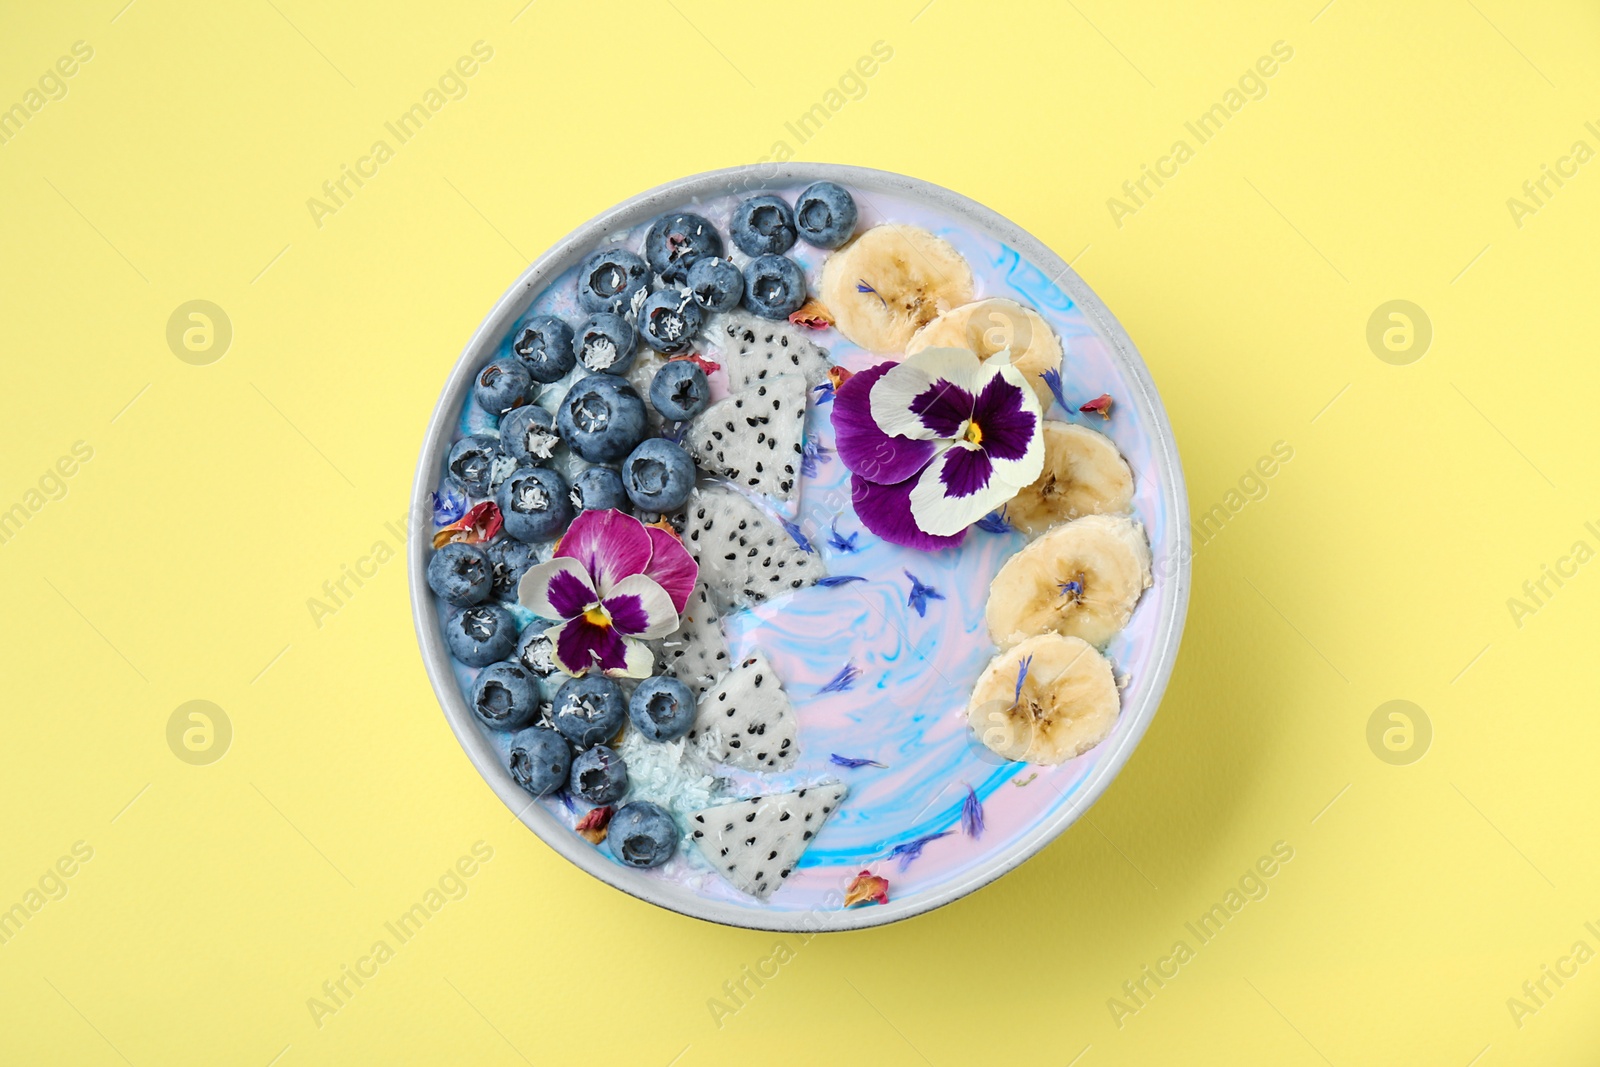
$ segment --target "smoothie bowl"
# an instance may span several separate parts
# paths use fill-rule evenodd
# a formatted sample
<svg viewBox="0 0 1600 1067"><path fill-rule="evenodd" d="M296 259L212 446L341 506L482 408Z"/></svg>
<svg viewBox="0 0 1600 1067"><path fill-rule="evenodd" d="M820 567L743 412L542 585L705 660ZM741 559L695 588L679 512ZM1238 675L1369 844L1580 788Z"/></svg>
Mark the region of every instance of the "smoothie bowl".
<svg viewBox="0 0 1600 1067"><path fill-rule="evenodd" d="M705 173L644 193L591 220L538 259L490 312L452 370L423 442L412 505L432 522L408 547L413 613L426 668L451 727L477 769L520 820L562 855L606 883L665 908L723 924L775 930L865 928L928 911L984 885L1037 852L1091 805L1126 761L1154 716L1176 655L1188 599L1188 523L1181 469L1162 405L1131 340L1080 278L1046 246L979 204L916 179L853 167L784 163Z"/></svg>

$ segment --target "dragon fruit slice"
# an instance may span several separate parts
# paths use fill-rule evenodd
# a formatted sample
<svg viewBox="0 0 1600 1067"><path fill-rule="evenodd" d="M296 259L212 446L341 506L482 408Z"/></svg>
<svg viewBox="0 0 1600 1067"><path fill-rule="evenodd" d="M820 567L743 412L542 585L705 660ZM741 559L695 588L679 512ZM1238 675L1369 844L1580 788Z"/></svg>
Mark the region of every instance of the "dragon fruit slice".
<svg viewBox="0 0 1600 1067"><path fill-rule="evenodd" d="M774 376L712 404L691 423L684 439L684 445L702 469L725 477L741 487L749 488L786 502L793 499L799 489L807 394L806 382L799 374Z"/></svg>
<svg viewBox="0 0 1600 1067"><path fill-rule="evenodd" d="M830 363L828 352L791 327L740 310L723 317L713 334L732 392L742 391L757 383L781 375L798 373L804 378L808 388L816 386L825 379Z"/></svg>
<svg viewBox="0 0 1600 1067"><path fill-rule="evenodd" d="M772 597L814 584L827 573L819 557L802 549L777 521L739 493L709 484L696 490L686 508L683 542L700 566L700 578L716 597L737 607L758 604Z"/></svg>
<svg viewBox="0 0 1600 1067"><path fill-rule="evenodd" d="M697 741L708 758L727 765L758 772L782 771L792 765L797 754L796 723L792 708L779 678L759 651L740 663L699 698L696 719L687 736Z"/></svg>
<svg viewBox="0 0 1600 1067"><path fill-rule="evenodd" d="M848 794L847 786L834 781L792 792L755 797L708 808L689 816L690 840L726 880L743 892L764 900L783 884L819 830Z"/></svg>
<svg viewBox="0 0 1600 1067"><path fill-rule="evenodd" d="M720 624L720 617L714 607L704 584L697 584L691 594L676 631L663 640L665 666L698 697L731 667L730 655Z"/></svg>

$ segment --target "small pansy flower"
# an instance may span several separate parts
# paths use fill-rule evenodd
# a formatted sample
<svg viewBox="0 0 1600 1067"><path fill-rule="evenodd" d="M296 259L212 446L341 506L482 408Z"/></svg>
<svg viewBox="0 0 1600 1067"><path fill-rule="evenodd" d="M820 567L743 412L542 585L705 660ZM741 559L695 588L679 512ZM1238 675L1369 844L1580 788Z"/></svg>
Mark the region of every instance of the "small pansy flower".
<svg viewBox="0 0 1600 1067"><path fill-rule="evenodd" d="M580 513L559 543L553 558L526 571L519 584L520 605L542 618L563 620L545 631L551 642L553 663L566 673L577 677L595 669L610 677L644 678L652 672L653 654L645 642L674 632L697 577L698 567L675 535L615 510L591 510Z"/></svg>
<svg viewBox="0 0 1600 1067"><path fill-rule="evenodd" d="M885 540L909 547L931 550L958 544L967 528L1007 502L1039 476L1043 464L1042 411L1029 383L1004 350L982 362L969 350L930 348L897 362L882 363L854 376L838 389L833 416L838 456L852 474L853 503L865 527Z"/></svg>

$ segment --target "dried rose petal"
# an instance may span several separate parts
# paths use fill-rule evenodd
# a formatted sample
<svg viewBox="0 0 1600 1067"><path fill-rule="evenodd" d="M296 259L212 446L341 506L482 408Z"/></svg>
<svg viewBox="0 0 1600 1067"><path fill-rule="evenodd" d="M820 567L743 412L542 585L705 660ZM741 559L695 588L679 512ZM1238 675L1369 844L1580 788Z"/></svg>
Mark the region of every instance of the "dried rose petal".
<svg viewBox="0 0 1600 1067"><path fill-rule="evenodd" d="M492 501L486 501L469 510L462 520L469 528L475 532L481 541L489 541L499 534L503 527L503 516L497 504Z"/></svg>
<svg viewBox="0 0 1600 1067"><path fill-rule="evenodd" d="M690 354L683 356L674 357L667 362L682 360L692 362L699 366L703 372L709 375L719 370L721 365L713 361L706 359L698 354Z"/></svg>
<svg viewBox="0 0 1600 1067"><path fill-rule="evenodd" d="M664 516L653 522L644 524L647 527L660 529L670 534L681 543L682 537L680 533L672 523L671 520Z"/></svg>
<svg viewBox="0 0 1600 1067"><path fill-rule="evenodd" d="M800 308L788 316L788 321L792 324L812 329L823 329L834 325L835 320L828 308L815 298L810 298Z"/></svg>
<svg viewBox="0 0 1600 1067"><path fill-rule="evenodd" d="M873 874L867 870L861 870L847 888L844 904L847 908L872 904L888 904L888 898L889 883L887 879Z"/></svg>
<svg viewBox="0 0 1600 1067"><path fill-rule="evenodd" d="M594 844L599 844L607 837L607 828L615 809L609 805L592 809L583 816L574 827L575 832Z"/></svg>
<svg viewBox="0 0 1600 1067"><path fill-rule="evenodd" d="M835 391L853 376L853 372L842 366L835 365L828 368L827 375Z"/></svg>
<svg viewBox="0 0 1600 1067"><path fill-rule="evenodd" d="M1113 399L1110 394L1104 394L1080 406L1079 411L1085 413L1093 412L1101 415L1103 419L1109 420Z"/></svg>
<svg viewBox="0 0 1600 1067"><path fill-rule="evenodd" d="M492 501L485 501L471 508L456 522L437 531L433 539L433 547L437 549L451 542L476 543L487 542L499 534L503 526L503 517L497 505Z"/></svg>

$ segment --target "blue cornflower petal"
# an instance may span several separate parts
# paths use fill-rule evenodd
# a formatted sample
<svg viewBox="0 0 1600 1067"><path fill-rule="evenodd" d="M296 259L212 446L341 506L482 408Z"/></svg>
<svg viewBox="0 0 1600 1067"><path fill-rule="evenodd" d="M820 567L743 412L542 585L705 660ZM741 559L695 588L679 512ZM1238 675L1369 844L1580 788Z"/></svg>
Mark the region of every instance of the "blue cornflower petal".
<svg viewBox="0 0 1600 1067"><path fill-rule="evenodd" d="M831 680L819 689L819 693L842 693L850 690L863 672L852 664L847 663Z"/></svg>

